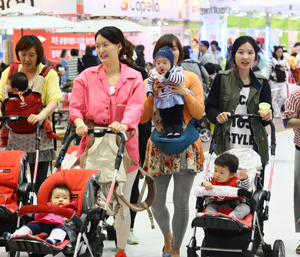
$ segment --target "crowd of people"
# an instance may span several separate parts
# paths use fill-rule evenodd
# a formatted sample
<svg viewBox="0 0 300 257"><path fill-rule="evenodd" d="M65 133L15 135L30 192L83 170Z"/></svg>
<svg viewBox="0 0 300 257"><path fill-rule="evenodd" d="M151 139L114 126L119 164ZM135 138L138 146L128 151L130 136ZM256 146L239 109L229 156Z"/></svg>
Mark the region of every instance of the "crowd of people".
<svg viewBox="0 0 300 257"><path fill-rule="evenodd" d="M164 152L150 135L152 122L156 130L175 142L180 138L192 120L201 120L205 111L209 122L220 123L222 132L215 150L216 154L221 154L230 149L241 148L253 149L259 154L263 167L257 189L264 189L264 168L268 161L268 141L265 127L272 118L281 117L281 106L285 106L284 123L286 127L296 128L295 135L296 152L295 159L295 175L299 166L298 160L300 147L298 113L299 92L293 92L287 102L281 92L286 82L285 72L300 65L300 53L297 53L300 43L295 44L294 54L288 56L284 47L276 46L270 59L266 61L260 43L248 36L240 36L227 48L227 58L223 61L218 41L200 41L198 58L190 46L182 46L180 40L173 34L163 35L155 44L152 62L146 62L143 45L135 46L124 38L123 32L114 27L104 27L95 34L95 47L87 46L85 54L80 58L78 49L72 49L69 55L65 48L61 52L59 64L48 72L46 76L42 76L44 53L42 44L36 36L28 35L22 37L16 45L15 52L20 63L16 69L17 75L27 77L28 86L21 89L17 86L11 87L13 65L0 64L0 107L6 103L4 92L8 91L16 98L26 96L38 85L42 106L38 112L30 115L27 120L29 124L44 123L57 107L62 97L61 89L70 81L72 94L69 107L69 122L76 127L76 133L82 137L78 151L79 156L83 153L88 142L88 129L94 126L109 127L114 133L125 132L130 135L126 143L127 154L154 178L156 184L157 196L151 208L163 237L162 257L178 257L188 223L189 211L189 196L196 175L203 170L204 156L200 137L195 141L185 146L185 150L171 155ZM140 243L134 232L134 214L121 200L122 214L118 213L115 218L117 245L116 257L126 257L126 243L135 244ZM228 183L235 186L242 182L242 188L247 188L247 171L243 172L238 179L235 175L238 163L233 156L224 156L216 161L215 175L203 183L204 188L209 189L218 182L217 177L224 167L227 175L220 183ZM8 126L9 138L2 145L7 150L25 150L27 157L32 178L36 159L35 144L35 134L17 133ZM49 167L56 156L51 137L46 130L41 130L41 141L36 186L36 193L47 176ZM130 165L127 171L126 182L123 188L123 193L126 200L137 201L139 194L138 186L139 172L135 166ZM229 117L235 114L260 114L263 120L253 120L250 126L237 126ZM166 196L171 178L174 182L173 196L174 212L172 219L166 204ZM5 234L6 239L24 232L34 234L38 226L29 224L12 234ZM244 204L233 211L232 216L241 218L250 212L249 205ZM58 237L50 237L47 243L56 244L65 238L65 232ZM267 113L260 112L258 105L263 102L272 106ZM299 199L300 183L295 181L295 201ZM62 221L47 228L49 232L61 228ZM68 187L58 189L68 195L66 205L70 203L70 195ZM295 220L300 209L299 204L295 202ZM216 205L212 204L207 212L216 212ZM244 140L235 140L236 136L243 136ZM300 231L299 224L296 224L296 232ZM296 252L300 254L300 245Z"/></svg>

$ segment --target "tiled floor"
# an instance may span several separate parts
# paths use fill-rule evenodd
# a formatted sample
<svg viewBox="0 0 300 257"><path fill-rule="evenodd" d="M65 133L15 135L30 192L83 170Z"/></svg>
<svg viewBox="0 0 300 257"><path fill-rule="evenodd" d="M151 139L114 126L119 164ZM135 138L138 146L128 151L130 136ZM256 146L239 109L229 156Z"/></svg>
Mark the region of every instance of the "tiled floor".
<svg viewBox="0 0 300 257"><path fill-rule="evenodd" d="M277 137L277 146L275 160L275 165L270 206L270 216L269 220L265 222L265 238L266 242L272 244L277 239L281 239L285 242L286 256L290 257L297 256L295 249L299 242L300 236L294 232L293 215L293 167L294 155L293 134L292 130L283 130L280 120L275 120L276 126L278 132ZM161 256L161 252L163 245L163 238L158 227L153 230L151 228L147 213L139 213L136 217L135 230L140 242L138 245L127 245L126 252L128 257L157 257ZM185 247L192 235L192 231L190 224L194 216L195 197L191 194L190 201L190 220L181 249L181 256L187 256ZM114 255L116 249L113 241L105 241L104 257L110 257ZM172 195L173 185L171 181L168 193L167 203L170 213L173 213ZM203 174L199 174L196 178L192 191L199 185ZM270 166L266 166L266 180L265 185L268 185L268 181ZM198 233L198 242L202 241L203 232L199 228ZM7 256L3 247L0 250L0 257ZM208 148L207 143L203 145L206 152ZM21 256L26 256L26 254L21 254Z"/></svg>

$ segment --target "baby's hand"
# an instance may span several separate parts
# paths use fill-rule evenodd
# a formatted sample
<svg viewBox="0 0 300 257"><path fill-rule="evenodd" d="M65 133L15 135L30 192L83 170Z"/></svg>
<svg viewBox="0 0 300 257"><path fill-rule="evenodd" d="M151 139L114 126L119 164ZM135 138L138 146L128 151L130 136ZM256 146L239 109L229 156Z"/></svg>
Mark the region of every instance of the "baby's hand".
<svg viewBox="0 0 300 257"><path fill-rule="evenodd" d="M70 220L68 218L64 217L63 220L65 222L70 222Z"/></svg>
<svg viewBox="0 0 300 257"><path fill-rule="evenodd" d="M213 187L212 183L211 183L207 181L203 183L203 187L204 186L206 190L210 190L214 188Z"/></svg>
<svg viewBox="0 0 300 257"><path fill-rule="evenodd" d="M150 101L153 97L153 94L151 93L150 92L147 96L147 97Z"/></svg>
<svg viewBox="0 0 300 257"><path fill-rule="evenodd" d="M241 170L238 177L239 179L243 180L247 179L247 169L242 169L244 170Z"/></svg>

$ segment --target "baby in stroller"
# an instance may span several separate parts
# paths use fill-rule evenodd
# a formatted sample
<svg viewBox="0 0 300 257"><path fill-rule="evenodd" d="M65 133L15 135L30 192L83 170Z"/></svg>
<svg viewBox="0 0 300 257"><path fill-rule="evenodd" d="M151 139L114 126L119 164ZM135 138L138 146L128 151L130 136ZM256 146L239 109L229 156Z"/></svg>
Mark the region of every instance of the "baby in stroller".
<svg viewBox="0 0 300 257"><path fill-rule="evenodd" d="M8 232L4 232L3 237L6 240L16 236L23 235L37 235L43 233L50 235L46 240L47 243L54 245L61 243L66 238L67 233L63 225L63 223L68 221L68 219L64 217L50 213L46 214L40 213L36 213L33 221L17 230L12 234ZM50 201L46 204L49 206L56 206L66 208L72 211L77 215L77 202L75 201L70 202L72 194L70 188L65 184L61 184L55 186L50 193Z"/></svg>
<svg viewBox="0 0 300 257"><path fill-rule="evenodd" d="M236 175L239 166L239 162L238 158L234 155L229 153L225 153L218 156L215 160L215 165L214 172L213 176L208 176L202 184L207 191L213 189L213 185L222 186L228 186L240 188L245 190L249 190L249 179L247 175L247 169L240 170L238 178ZM228 215L238 219L242 219L247 216L250 212L250 207L245 198L243 197L228 197L214 196L214 202L208 204L205 210L205 213L217 213L222 210L222 212L226 211L228 206L232 211Z"/></svg>

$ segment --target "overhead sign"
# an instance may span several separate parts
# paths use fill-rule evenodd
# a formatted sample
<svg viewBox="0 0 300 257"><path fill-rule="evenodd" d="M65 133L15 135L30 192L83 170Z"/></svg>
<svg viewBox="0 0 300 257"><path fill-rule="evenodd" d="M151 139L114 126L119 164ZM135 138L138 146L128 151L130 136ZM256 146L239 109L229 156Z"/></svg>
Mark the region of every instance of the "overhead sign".
<svg viewBox="0 0 300 257"><path fill-rule="evenodd" d="M76 8L77 0L63 0L65 1L57 0L42 0L44 1L38 0L0 0L0 10L5 10L19 3L24 3L28 5L48 11L53 13L54 14L75 14L77 13Z"/></svg>
<svg viewBox="0 0 300 257"><path fill-rule="evenodd" d="M201 5L201 1L187 0L163 0L165 1L157 0L112 0L108 1L90 0L84 0L84 14L94 14L100 11L105 7L109 10L115 12L122 16L136 17L159 18L168 18L166 19L178 18L194 20L200 20Z"/></svg>

